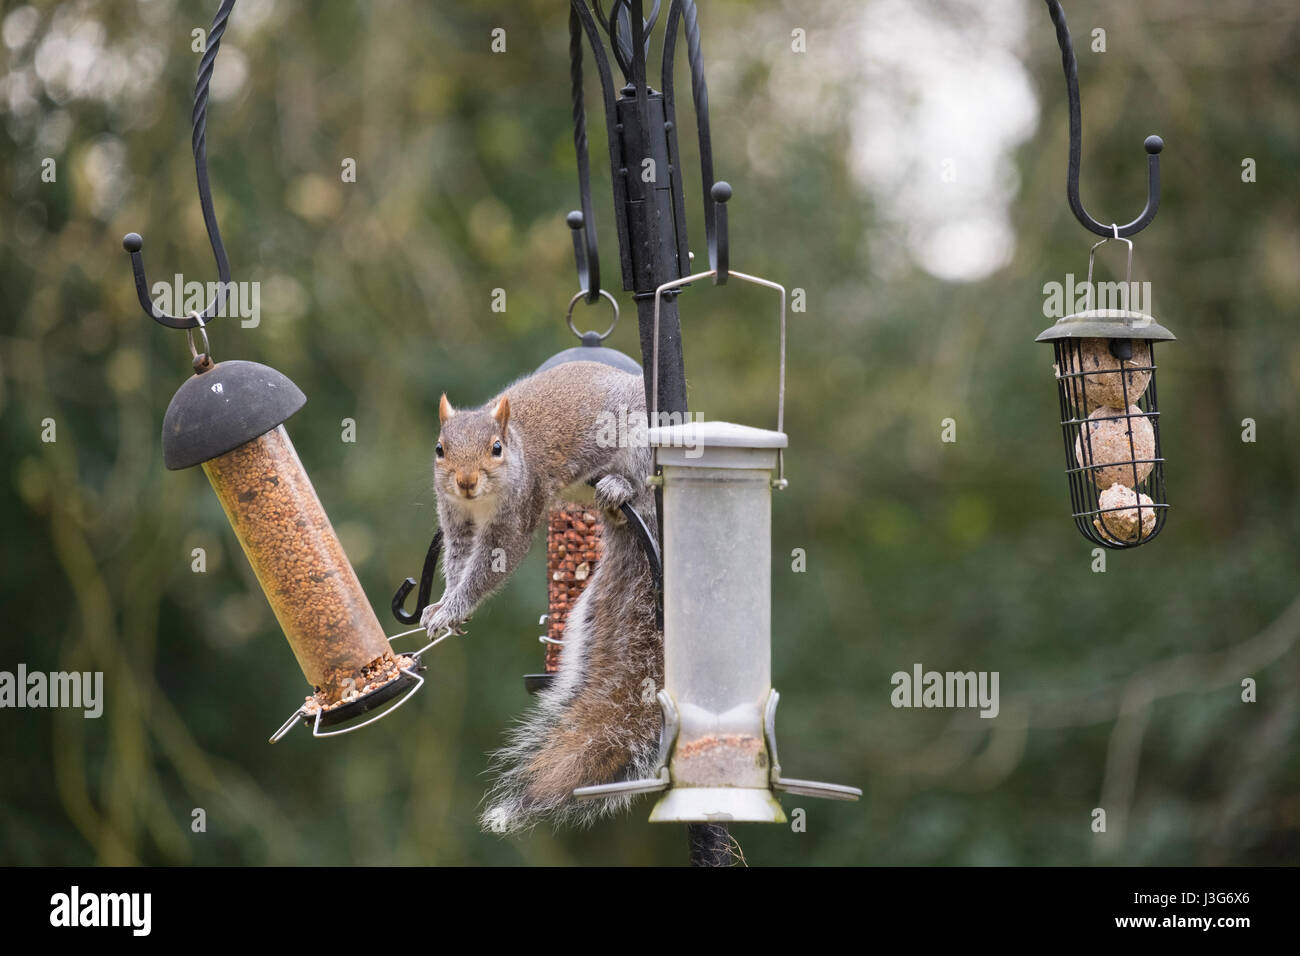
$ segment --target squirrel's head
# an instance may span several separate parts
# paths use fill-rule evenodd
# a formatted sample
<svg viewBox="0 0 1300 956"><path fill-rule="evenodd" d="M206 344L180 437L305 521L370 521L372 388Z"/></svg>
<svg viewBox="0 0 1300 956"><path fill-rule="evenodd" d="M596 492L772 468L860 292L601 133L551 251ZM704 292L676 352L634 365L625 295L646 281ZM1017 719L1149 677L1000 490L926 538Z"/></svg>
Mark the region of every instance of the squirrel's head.
<svg viewBox="0 0 1300 956"><path fill-rule="evenodd" d="M474 502L491 500L502 485L508 473L510 446L508 429L510 410L508 398L503 397L491 408L459 411L452 407L444 393L440 402L439 413L441 428L435 449L434 474L438 490L454 500Z"/></svg>

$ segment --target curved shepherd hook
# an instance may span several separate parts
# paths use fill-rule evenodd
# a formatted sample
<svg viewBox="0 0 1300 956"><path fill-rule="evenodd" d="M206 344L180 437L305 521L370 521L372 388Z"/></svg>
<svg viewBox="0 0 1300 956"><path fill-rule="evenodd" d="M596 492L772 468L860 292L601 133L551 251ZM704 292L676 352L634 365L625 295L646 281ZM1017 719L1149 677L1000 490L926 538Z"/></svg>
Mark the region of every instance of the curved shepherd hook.
<svg viewBox="0 0 1300 956"><path fill-rule="evenodd" d="M200 202L208 236L215 258L220 281L214 301L199 315L176 317L160 311L151 301L142 258L143 239L134 231L123 238L123 247L130 255L138 299L145 312L160 324L176 329L190 329L203 325L218 316L227 296L231 282L230 267L213 208L207 170L206 141L206 123L210 81L222 37L236 0L223 0L215 16L209 31L206 50L199 64L192 118L192 144Z"/></svg>
<svg viewBox="0 0 1300 956"><path fill-rule="evenodd" d="M612 71L600 40L600 29L608 35L616 64L628 84L619 92L636 97L643 127L648 127L646 61L651 32L660 18L661 1L654 0L647 18L642 0L614 0L607 13L600 0L594 0L594 15L586 0L570 0L570 70L573 123L581 206L565 218L571 229L579 281L587 302L596 302L601 292L599 259L591 200L586 110L583 89L583 38L590 44L598 73L608 130L620 130L615 103L616 96ZM703 67L697 11L694 0L672 0L666 19L661 78L671 163L678 161L673 73L678 26L684 21L700 152L706 238L715 285L727 282L729 262L726 204L733 194L729 183L713 180L713 165L708 113L708 96ZM630 241L626 209L626 183L622 176L614 175L616 225L623 257L625 289L634 287L627 250ZM684 199L676 180L672 189L673 219L681 247L682 268L686 263ZM617 172L624 166L617 135L609 137L610 167Z"/></svg>
<svg viewBox="0 0 1300 956"><path fill-rule="evenodd" d="M685 21L693 101L696 117L701 169L701 183L704 190L703 208L710 269L715 272L714 284L725 285L729 274L729 246L726 203L732 198L732 188L726 181L713 181L713 161L709 117L708 94L704 71L697 10L694 0L673 0L667 20L661 72L661 83L664 89L666 118L675 126L676 122L673 77L677 30L679 17Z"/></svg>
<svg viewBox="0 0 1300 956"><path fill-rule="evenodd" d="M601 98L608 130L613 131L617 125L612 74L597 32L597 22L583 0L571 0L570 17L570 65L572 112L579 181L581 208L568 214L566 221L571 229L580 287L585 291L585 300L589 305L600 300L601 280L595 221L592 211L583 70L583 39L584 31L592 48L601 86ZM620 237L626 234L624 199L625 184L616 176L614 182L616 223ZM609 135L610 164L614 168L619 168L618 138Z"/></svg>
<svg viewBox="0 0 1300 956"><path fill-rule="evenodd" d="M1058 43L1062 53L1062 64L1066 78L1069 109L1069 152L1067 194L1070 207L1077 219L1089 230L1096 234L1111 238L1127 238L1139 232L1153 220L1159 207L1160 193L1160 177L1159 154L1165 145L1158 135L1147 136L1144 144L1148 157L1148 196L1146 206L1137 218L1123 226L1105 225L1092 218L1084 208L1079 195L1079 180L1081 153L1081 112L1077 70L1077 64L1063 10L1058 0L1045 0L1056 31Z"/></svg>

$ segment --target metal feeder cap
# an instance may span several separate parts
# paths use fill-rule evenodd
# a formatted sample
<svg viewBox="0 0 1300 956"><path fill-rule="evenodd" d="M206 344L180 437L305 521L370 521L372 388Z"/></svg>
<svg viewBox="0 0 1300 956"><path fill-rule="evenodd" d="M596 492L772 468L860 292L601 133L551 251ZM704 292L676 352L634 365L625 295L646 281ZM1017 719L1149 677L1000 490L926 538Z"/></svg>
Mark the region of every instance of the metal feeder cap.
<svg viewBox="0 0 1300 956"><path fill-rule="evenodd" d="M775 468L778 452L789 445L786 433L719 421L707 421L655 427L648 430L648 444L655 449L658 463L690 467L757 468Z"/></svg>
<svg viewBox="0 0 1300 956"><path fill-rule="evenodd" d="M538 367L537 371L540 372L568 362L587 361L601 363L637 375L642 375L642 368L633 358L622 352L599 345L599 337L594 333L587 334L596 340L589 345L585 340L582 345L567 349L555 355Z"/></svg>
<svg viewBox="0 0 1300 956"><path fill-rule="evenodd" d="M162 442L165 467L171 470L184 469L218 457L262 435L281 424L305 404L307 398L296 385L281 373L267 366L248 361L233 360L215 364L210 370L195 375L183 383L170 402L163 420Z"/></svg>
<svg viewBox="0 0 1300 956"><path fill-rule="evenodd" d="M1156 322L1151 316L1134 311L1103 309L1081 312L1063 317L1039 335L1035 341L1044 342L1065 338L1086 338L1164 340L1175 340L1174 334Z"/></svg>

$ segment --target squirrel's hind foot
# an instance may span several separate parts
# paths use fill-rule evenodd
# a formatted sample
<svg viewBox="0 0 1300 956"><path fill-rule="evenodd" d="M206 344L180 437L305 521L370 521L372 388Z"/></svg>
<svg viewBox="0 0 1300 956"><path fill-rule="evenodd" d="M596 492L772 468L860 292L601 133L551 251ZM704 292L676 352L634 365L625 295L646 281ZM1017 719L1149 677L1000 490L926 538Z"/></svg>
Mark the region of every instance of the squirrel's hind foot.
<svg viewBox="0 0 1300 956"><path fill-rule="evenodd" d="M630 479L625 476L617 474L608 474L598 480L595 485L595 499L598 506L604 510L617 512L624 504L631 502L637 497L638 490Z"/></svg>

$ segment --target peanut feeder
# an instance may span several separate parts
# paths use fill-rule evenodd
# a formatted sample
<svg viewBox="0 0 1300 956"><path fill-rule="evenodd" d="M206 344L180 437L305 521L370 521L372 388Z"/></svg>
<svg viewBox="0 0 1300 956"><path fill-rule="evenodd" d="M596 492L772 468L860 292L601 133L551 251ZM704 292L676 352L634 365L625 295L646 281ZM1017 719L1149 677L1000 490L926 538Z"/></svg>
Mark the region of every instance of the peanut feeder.
<svg viewBox="0 0 1300 956"><path fill-rule="evenodd" d="M390 700L407 687L418 690L417 659L395 656L282 423L307 401L302 392L285 376L266 366L244 360L196 365L196 374L181 386L168 407L162 428L165 467L174 470L202 465L314 694L272 740L278 739L300 717L313 719L317 729L339 723Z"/></svg>

